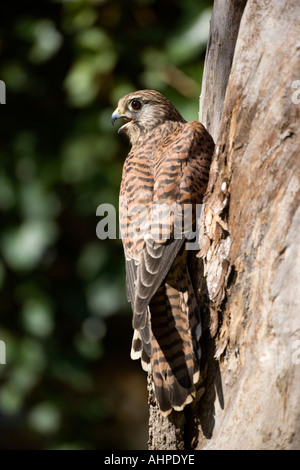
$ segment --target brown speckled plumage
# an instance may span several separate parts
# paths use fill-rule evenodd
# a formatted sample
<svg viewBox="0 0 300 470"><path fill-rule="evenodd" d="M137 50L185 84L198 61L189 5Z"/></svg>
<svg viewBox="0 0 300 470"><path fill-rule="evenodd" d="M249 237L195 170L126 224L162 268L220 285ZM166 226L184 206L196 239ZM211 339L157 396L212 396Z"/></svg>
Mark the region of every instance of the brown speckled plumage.
<svg viewBox="0 0 300 470"><path fill-rule="evenodd" d="M113 121L122 116L127 122L119 131L128 135L132 146L124 164L120 195L120 224L126 262L128 300L132 303L134 333L131 356L135 359L141 358L143 369L151 371L157 400L162 414L168 414L172 409L181 410L195 397L195 384L198 380L200 355L199 340L201 329L200 317L186 262L185 237L174 238L175 227L181 226L182 214L175 208L183 208L186 203L193 206L193 226L195 226L195 205L201 203L207 187L210 163L214 145L213 140L203 126L197 121L187 122L164 96L154 90L141 90L125 96L119 101L117 109L112 116ZM153 215L156 207L162 210L159 224ZM174 211L167 217L164 212L164 207L173 207Z"/></svg>

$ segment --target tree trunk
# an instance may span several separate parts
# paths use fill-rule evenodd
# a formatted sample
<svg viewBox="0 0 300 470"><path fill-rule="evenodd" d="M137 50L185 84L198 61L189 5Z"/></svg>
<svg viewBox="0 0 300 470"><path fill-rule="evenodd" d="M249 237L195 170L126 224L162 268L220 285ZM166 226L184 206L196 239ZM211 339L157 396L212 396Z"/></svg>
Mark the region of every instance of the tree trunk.
<svg viewBox="0 0 300 470"><path fill-rule="evenodd" d="M220 48L224 31L230 33L232 26L230 15L226 17L227 25L222 21L221 4L230 2L215 1L200 109L200 119L214 136L217 145L212 166L201 228L203 239L201 252L210 306L210 325L203 337L202 348L208 366L205 393L199 405L199 449L300 449L300 441L300 264L300 183L299 134L300 102L296 88L300 77L300 8L298 0L292 0L287 3L282 0L248 0L241 21L227 88L225 84L228 71L216 53L216 38L221 37ZM221 84L213 78L221 71ZM222 34L218 36L215 32L219 26Z"/></svg>
<svg viewBox="0 0 300 470"><path fill-rule="evenodd" d="M234 51L241 19L247 0L231 0L227 1L221 0L215 0L214 7L210 24L210 30L206 53L200 103L199 120L209 131L215 141L217 140L227 85L232 63Z"/></svg>
<svg viewBox="0 0 300 470"><path fill-rule="evenodd" d="M300 42L298 38L300 23L300 8L298 0L285 1L257 0L215 0L205 65L200 105L200 120L214 137L216 145L200 228L202 243L198 261L192 259L205 329L201 338L203 382L199 391L201 400L190 405L181 413L174 412L166 419L158 414L150 385L150 449L300 449L300 317L300 255L299 251L300 233L300 163L299 154L300 82ZM204 310L207 303L209 307L209 314Z"/></svg>

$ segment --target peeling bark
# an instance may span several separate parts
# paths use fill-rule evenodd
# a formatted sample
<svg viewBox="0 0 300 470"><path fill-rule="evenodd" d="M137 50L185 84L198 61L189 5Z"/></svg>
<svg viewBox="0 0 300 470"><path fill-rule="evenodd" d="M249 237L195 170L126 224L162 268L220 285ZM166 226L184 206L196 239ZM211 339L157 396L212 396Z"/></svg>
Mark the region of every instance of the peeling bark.
<svg viewBox="0 0 300 470"><path fill-rule="evenodd" d="M206 53L200 103L199 119L209 131L215 141L218 135L227 85L232 63L235 46L239 28L240 22L247 0L231 0L227 1L221 0L215 0L210 26L210 30Z"/></svg>
<svg viewBox="0 0 300 470"><path fill-rule="evenodd" d="M210 326L203 339L202 347L208 366L206 390L199 407L199 449L300 449L300 302L299 298L300 272L299 236L300 230L300 137L299 128L300 106L293 97L293 83L300 78L300 44L299 40L300 8L298 1L264 1L248 0L242 17L226 92L207 88L202 97L201 117L213 115L223 109L218 131L218 117L206 119L208 130L215 133L216 145L201 228L203 236L202 254L210 308ZM209 51L205 70L212 70L219 63ZM221 101L217 107L215 101L216 97ZM221 2L216 2L215 8L219 8Z"/></svg>

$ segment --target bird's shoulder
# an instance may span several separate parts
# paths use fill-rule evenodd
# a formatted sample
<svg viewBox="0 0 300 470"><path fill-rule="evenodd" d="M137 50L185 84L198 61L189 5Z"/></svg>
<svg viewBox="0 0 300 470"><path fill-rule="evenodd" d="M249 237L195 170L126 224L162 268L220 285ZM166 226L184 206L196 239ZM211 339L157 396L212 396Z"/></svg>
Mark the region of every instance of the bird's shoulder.
<svg viewBox="0 0 300 470"><path fill-rule="evenodd" d="M160 131L162 136L161 145L162 149L167 149L170 151L174 150L177 153L182 151L186 151L192 147L200 146L202 150L210 152L213 151L214 143L212 138L201 122L197 121L192 121L188 122L177 122L173 123L167 122L162 125Z"/></svg>

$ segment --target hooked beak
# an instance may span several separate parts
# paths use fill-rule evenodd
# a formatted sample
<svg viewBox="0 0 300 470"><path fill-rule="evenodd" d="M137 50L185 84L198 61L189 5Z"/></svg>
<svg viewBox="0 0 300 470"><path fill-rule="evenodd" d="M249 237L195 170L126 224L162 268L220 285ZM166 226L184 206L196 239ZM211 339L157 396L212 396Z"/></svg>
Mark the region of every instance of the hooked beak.
<svg viewBox="0 0 300 470"><path fill-rule="evenodd" d="M127 125L133 120L131 119L124 114L121 114L120 110L118 109L116 109L113 113L111 117L111 121L113 125L117 119L122 118L126 120L126 122L123 126L119 128L118 133L120 134L125 130Z"/></svg>
<svg viewBox="0 0 300 470"><path fill-rule="evenodd" d="M113 126L115 122L115 121L120 118L124 118L125 116L121 114L120 113L118 109L117 109L112 113L111 120Z"/></svg>

